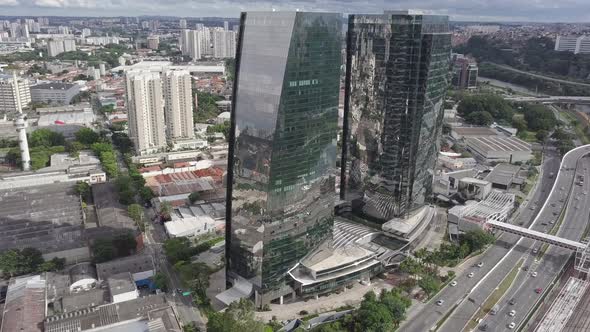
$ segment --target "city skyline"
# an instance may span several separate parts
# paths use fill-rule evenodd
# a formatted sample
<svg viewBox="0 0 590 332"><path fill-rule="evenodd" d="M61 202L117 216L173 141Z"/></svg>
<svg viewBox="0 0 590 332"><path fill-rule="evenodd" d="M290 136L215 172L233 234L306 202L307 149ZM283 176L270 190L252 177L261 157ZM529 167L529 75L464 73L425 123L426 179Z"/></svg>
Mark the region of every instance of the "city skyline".
<svg viewBox="0 0 590 332"><path fill-rule="evenodd" d="M590 21L590 2L582 0L573 0L567 3L558 3L548 0L541 0L534 3L496 0L491 3L476 3L466 0L450 2L427 0L412 2L407 0L391 4L384 0L376 1L360 1L352 0L343 2L331 0L327 1L318 1L308 0L292 1L287 4L276 1L261 1L252 3L248 1L230 0L212 3L203 1L184 1L178 0L168 3L164 3L152 0L137 0L125 1L115 0L103 1L57 0L0 0L0 11L3 15L42 16L121 16L154 15L186 17L229 17L238 18L241 11L268 11L273 10L284 11L315 11L372 14L382 12L383 9L390 10L405 8L414 8L426 14L448 15L451 21L506 22L557 22L580 23Z"/></svg>

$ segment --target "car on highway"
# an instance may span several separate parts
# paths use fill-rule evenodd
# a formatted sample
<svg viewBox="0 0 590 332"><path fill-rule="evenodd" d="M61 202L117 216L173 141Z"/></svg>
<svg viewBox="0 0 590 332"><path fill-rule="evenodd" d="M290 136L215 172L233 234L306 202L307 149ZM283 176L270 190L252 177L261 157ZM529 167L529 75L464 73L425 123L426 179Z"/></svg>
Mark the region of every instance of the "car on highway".
<svg viewBox="0 0 590 332"><path fill-rule="evenodd" d="M442 300L438 300L436 303L437 306L442 306L444 304L444 300L440 299Z"/></svg>
<svg viewBox="0 0 590 332"><path fill-rule="evenodd" d="M510 329L514 329L516 326L517 325L513 322L509 323L507 327Z"/></svg>
<svg viewBox="0 0 590 332"><path fill-rule="evenodd" d="M488 325L486 324L482 324L484 325L479 326L479 330L483 331L487 331L488 327Z"/></svg>
<svg viewBox="0 0 590 332"><path fill-rule="evenodd" d="M531 273L532 278L533 277L537 277L537 275L538 275L536 271L535 271Z"/></svg>
<svg viewBox="0 0 590 332"><path fill-rule="evenodd" d="M457 285L457 281L452 281L450 284L451 287L455 287Z"/></svg>
<svg viewBox="0 0 590 332"><path fill-rule="evenodd" d="M510 305L515 305L516 303L516 301L513 297L509 302Z"/></svg>
<svg viewBox="0 0 590 332"><path fill-rule="evenodd" d="M534 248L532 253L535 254L537 254L538 253L538 249L536 248Z"/></svg>
<svg viewBox="0 0 590 332"><path fill-rule="evenodd" d="M473 271L472 273L471 271L468 275L469 278L472 278L474 275Z"/></svg>
<svg viewBox="0 0 590 332"><path fill-rule="evenodd" d="M511 310L508 314L510 317L514 317L516 313L516 311L515 310Z"/></svg>
<svg viewBox="0 0 590 332"><path fill-rule="evenodd" d="M536 288L535 291L535 293L540 294L542 292L542 288Z"/></svg>
<svg viewBox="0 0 590 332"><path fill-rule="evenodd" d="M483 268L484 263L483 262L479 262L477 265L477 267L481 268L482 266Z"/></svg>
<svg viewBox="0 0 590 332"><path fill-rule="evenodd" d="M584 190L583 195L587 195L587 192L585 191Z"/></svg>

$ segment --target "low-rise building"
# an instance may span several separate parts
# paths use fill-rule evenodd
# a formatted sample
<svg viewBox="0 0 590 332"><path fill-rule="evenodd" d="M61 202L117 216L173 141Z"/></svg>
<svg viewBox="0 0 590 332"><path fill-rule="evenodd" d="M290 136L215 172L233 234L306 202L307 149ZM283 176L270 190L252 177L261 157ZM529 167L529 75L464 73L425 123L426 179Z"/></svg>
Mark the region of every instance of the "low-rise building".
<svg viewBox="0 0 590 332"><path fill-rule="evenodd" d="M39 84L31 87L31 98L33 102L47 103L49 104L66 105L70 104L74 96L76 96L80 91L80 87L78 84L58 83L46 83L44 84Z"/></svg>
<svg viewBox="0 0 590 332"><path fill-rule="evenodd" d="M485 180L491 183L493 188L508 190L512 185L515 182L521 183L519 176L520 167L515 165L505 164L497 164L492 170L486 177Z"/></svg>
<svg viewBox="0 0 590 332"><path fill-rule="evenodd" d="M474 168L477 164L476 160L470 157L464 158L456 158L440 155L437 160L442 166L448 169L453 170L469 169Z"/></svg>
<svg viewBox="0 0 590 332"><path fill-rule="evenodd" d="M483 137L494 136L498 135L498 132L488 127L453 127L451 131L451 137L457 140L459 140L474 137Z"/></svg>
<svg viewBox="0 0 590 332"><path fill-rule="evenodd" d="M488 196L492 189L492 184L487 181L469 177L459 179L459 183L457 191L465 200L483 200Z"/></svg>
<svg viewBox="0 0 590 332"><path fill-rule="evenodd" d="M109 290L111 297L111 303L118 303L133 300L139 298L139 293L136 285L130 272L124 272L117 274L111 275L107 280Z"/></svg>
<svg viewBox="0 0 590 332"><path fill-rule="evenodd" d="M491 220L505 222L514 208L515 195L498 191L492 191L485 200L478 202L469 201L465 206L456 206L449 210L448 218L449 224L449 233L452 235L457 235L461 233L484 228L486 223Z"/></svg>
<svg viewBox="0 0 590 332"><path fill-rule="evenodd" d="M171 214L171 220L164 223L165 230L170 237L196 237L215 232L216 228L216 222L212 217L195 207L190 206L188 207L180 207L173 210Z"/></svg>
<svg viewBox="0 0 590 332"><path fill-rule="evenodd" d="M92 109L92 106L88 103L81 103L83 104L71 105L67 105L55 107L39 108L35 111L40 115L36 126L43 127L70 125L76 125L80 126L91 127L96 120L96 117Z"/></svg>
<svg viewBox="0 0 590 332"><path fill-rule="evenodd" d="M130 273L134 282L140 285L147 284L149 283L149 279L155 275L155 266L152 255L133 255L131 256L125 257L96 265L98 279L101 281L107 280L113 276L123 273Z"/></svg>
<svg viewBox="0 0 590 332"><path fill-rule="evenodd" d="M475 158L483 163L489 164L498 163L506 163L525 162L533 158L532 150L530 144L515 137L497 136L489 136L485 137L471 137L466 139L467 149L472 153Z"/></svg>

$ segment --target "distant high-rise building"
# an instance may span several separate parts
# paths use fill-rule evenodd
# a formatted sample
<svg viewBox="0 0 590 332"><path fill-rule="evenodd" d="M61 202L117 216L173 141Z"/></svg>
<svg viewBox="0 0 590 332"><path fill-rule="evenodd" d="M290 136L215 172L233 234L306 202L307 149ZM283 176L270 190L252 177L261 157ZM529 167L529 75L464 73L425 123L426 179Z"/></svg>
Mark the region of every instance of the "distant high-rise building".
<svg viewBox="0 0 590 332"><path fill-rule="evenodd" d="M230 149L228 161L226 231L226 279L240 289L252 288L256 305L260 306L296 293L287 281L287 272L301 261L310 262L331 251L335 187L336 157L336 142L338 126L338 105L340 74L341 28L340 14L293 12L247 12L241 16L241 38L236 65Z"/></svg>
<svg viewBox="0 0 590 332"><path fill-rule="evenodd" d="M58 29L59 34L66 34L64 35L70 34L70 30L68 26L59 26Z"/></svg>
<svg viewBox="0 0 590 332"><path fill-rule="evenodd" d="M168 70L163 73L163 87L165 103L165 114L166 132L168 139L189 138L194 138L194 130L191 76L188 71L180 71Z"/></svg>
<svg viewBox="0 0 590 332"><path fill-rule="evenodd" d="M229 23L228 21L224 21L224 29L225 31L229 31Z"/></svg>
<svg viewBox="0 0 590 332"><path fill-rule="evenodd" d="M147 37L147 46L149 49L156 50L159 48L159 36L155 35L153 35Z"/></svg>
<svg viewBox="0 0 590 332"><path fill-rule="evenodd" d="M149 22L149 29L154 32L158 31L158 30L160 27L160 21L158 20L153 20Z"/></svg>
<svg viewBox="0 0 590 332"><path fill-rule="evenodd" d="M103 76L107 75L106 74L106 67L105 63L100 63L99 66L100 75Z"/></svg>
<svg viewBox="0 0 590 332"><path fill-rule="evenodd" d="M195 29L198 30L203 30L205 26L203 25L205 24L200 23L196 23L195 25Z"/></svg>
<svg viewBox="0 0 590 332"><path fill-rule="evenodd" d="M201 44L203 31L193 30L182 30L180 37L180 45L182 54L191 57L191 59L196 60L201 59L201 55L202 49Z"/></svg>
<svg viewBox="0 0 590 332"><path fill-rule="evenodd" d="M153 72L130 71L126 75L126 103L128 108L129 126L129 132L130 138L133 142L137 153L142 154L154 152L167 148L164 121L164 109L162 83L159 73Z"/></svg>
<svg viewBox="0 0 590 332"><path fill-rule="evenodd" d="M349 15L346 79L344 134L341 182L341 198L351 202L353 213L373 221L384 222L397 217L406 217L413 211L425 205L432 193L433 174L442 136L443 105L450 78L449 73L451 46L448 16L415 15L404 12L387 12L382 15Z"/></svg>
<svg viewBox="0 0 590 332"><path fill-rule="evenodd" d="M42 26L48 26L49 24L49 20L48 18L40 17L38 19L37 17L37 22Z"/></svg>
<svg viewBox="0 0 590 332"><path fill-rule="evenodd" d="M199 31L201 31L200 36L201 41L200 42L201 55L203 56L208 55L213 55L213 51L211 37L211 31L208 27L204 27Z"/></svg>
<svg viewBox="0 0 590 332"><path fill-rule="evenodd" d="M15 84L12 76L0 74L0 110L6 113L18 113L17 93L23 108L27 106L31 101L31 95L30 86L28 80L21 78L17 79L18 84L18 88L15 88Z"/></svg>
<svg viewBox="0 0 590 332"><path fill-rule="evenodd" d="M179 28L182 29L186 29L187 27L187 23L186 19L180 19L179 22Z"/></svg>
<svg viewBox="0 0 590 332"><path fill-rule="evenodd" d="M87 28L83 28L85 29L82 29L81 36L83 38L85 38L91 35L92 33L91 29Z"/></svg>
<svg viewBox="0 0 590 332"><path fill-rule="evenodd" d="M213 56L216 58L231 58L235 57L236 49L236 33L233 31L217 30L213 30Z"/></svg>
<svg viewBox="0 0 590 332"><path fill-rule="evenodd" d="M453 54L453 62L452 83L456 88L461 89L474 89L477 87L478 67L476 62L474 58L467 57L461 54Z"/></svg>
<svg viewBox="0 0 590 332"><path fill-rule="evenodd" d="M142 29L144 29L145 30L150 28L150 22L148 21L142 21L141 24Z"/></svg>
<svg viewBox="0 0 590 332"><path fill-rule="evenodd" d="M54 57L62 53L67 52L76 51L76 47L75 40L73 39L54 39L56 40L52 40L48 41L47 50L48 50L48 54L50 57Z"/></svg>

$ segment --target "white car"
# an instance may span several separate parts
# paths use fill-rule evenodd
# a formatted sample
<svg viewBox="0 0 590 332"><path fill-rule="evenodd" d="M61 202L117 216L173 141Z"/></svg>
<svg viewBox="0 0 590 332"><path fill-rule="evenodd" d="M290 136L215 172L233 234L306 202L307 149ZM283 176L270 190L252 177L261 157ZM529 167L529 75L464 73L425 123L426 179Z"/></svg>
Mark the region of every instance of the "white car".
<svg viewBox="0 0 590 332"><path fill-rule="evenodd" d="M436 303L437 306L442 306L444 304L444 300L440 299L442 300L438 300Z"/></svg>
<svg viewBox="0 0 590 332"><path fill-rule="evenodd" d="M510 317L514 317L516 313L515 310L511 310L508 314Z"/></svg>
<svg viewBox="0 0 590 332"><path fill-rule="evenodd" d="M452 281L450 284L451 287L454 287L458 284L457 281Z"/></svg>
<svg viewBox="0 0 590 332"><path fill-rule="evenodd" d="M479 262L477 265L477 267L481 268L482 266L483 268L484 263L483 262Z"/></svg>
<svg viewBox="0 0 590 332"><path fill-rule="evenodd" d="M537 275L538 275L536 271L535 271L531 273L532 278L533 277L537 277Z"/></svg>
<svg viewBox="0 0 590 332"><path fill-rule="evenodd" d="M468 274L468 277L471 278L474 276L474 273L472 272Z"/></svg>
<svg viewBox="0 0 590 332"><path fill-rule="evenodd" d="M510 329L514 329L516 326L516 324L514 322L510 322L512 323L508 324L508 328Z"/></svg>

